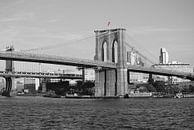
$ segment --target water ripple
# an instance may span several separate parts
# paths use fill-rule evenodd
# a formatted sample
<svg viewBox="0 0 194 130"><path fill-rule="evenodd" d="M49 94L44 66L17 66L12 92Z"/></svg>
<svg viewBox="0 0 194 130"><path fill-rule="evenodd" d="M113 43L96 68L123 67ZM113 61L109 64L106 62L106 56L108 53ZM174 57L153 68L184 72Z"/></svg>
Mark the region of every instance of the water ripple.
<svg viewBox="0 0 194 130"><path fill-rule="evenodd" d="M57 99L38 97L14 97L10 98L0 97L0 116L1 114L0 123L1 129L9 130L27 130L31 129L36 130L45 130L49 129L54 130L58 130L81 129L88 130L95 129L93 130L104 129L116 130L119 129L123 130L134 129L148 129L146 130L155 129L174 129L178 130L187 129L189 130L194 128L194 98L188 99L115 99L105 100L97 99L99 100L90 99L86 100L80 99Z"/></svg>

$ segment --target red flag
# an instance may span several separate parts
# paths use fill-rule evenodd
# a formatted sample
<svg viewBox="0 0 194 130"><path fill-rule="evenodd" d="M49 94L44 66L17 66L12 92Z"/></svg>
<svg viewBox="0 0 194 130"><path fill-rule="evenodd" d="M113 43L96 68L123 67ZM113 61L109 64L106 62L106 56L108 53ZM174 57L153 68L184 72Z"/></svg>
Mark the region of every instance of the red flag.
<svg viewBox="0 0 194 130"><path fill-rule="evenodd" d="M110 24L110 20L107 25L108 27Z"/></svg>

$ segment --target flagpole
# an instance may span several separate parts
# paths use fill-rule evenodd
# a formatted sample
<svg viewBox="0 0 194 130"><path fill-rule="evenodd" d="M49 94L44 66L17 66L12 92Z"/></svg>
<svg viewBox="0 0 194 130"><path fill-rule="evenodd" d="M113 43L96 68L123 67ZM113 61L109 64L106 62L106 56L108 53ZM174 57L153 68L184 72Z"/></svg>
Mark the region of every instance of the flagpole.
<svg viewBox="0 0 194 130"><path fill-rule="evenodd" d="M108 30L110 30L110 21L108 21L107 27L108 25Z"/></svg>

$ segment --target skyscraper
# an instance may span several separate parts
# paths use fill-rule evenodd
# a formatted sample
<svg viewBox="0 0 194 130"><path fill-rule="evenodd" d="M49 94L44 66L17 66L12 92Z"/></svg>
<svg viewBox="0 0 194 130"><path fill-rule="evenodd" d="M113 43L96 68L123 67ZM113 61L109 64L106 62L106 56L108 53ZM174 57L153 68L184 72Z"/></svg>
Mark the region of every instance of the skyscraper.
<svg viewBox="0 0 194 130"><path fill-rule="evenodd" d="M168 53L165 48L161 48L160 50L159 63L160 64L168 64L169 62L169 58Z"/></svg>
<svg viewBox="0 0 194 130"><path fill-rule="evenodd" d="M137 56L135 52L133 51L128 51L127 54L127 62L131 64L131 65L135 65L136 63L136 58Z"/></svg>

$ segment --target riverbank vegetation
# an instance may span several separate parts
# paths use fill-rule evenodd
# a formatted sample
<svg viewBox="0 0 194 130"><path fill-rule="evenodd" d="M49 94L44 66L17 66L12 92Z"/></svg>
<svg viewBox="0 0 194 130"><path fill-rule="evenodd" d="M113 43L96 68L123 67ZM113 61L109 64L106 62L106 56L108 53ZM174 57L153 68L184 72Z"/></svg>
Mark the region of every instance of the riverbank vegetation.
<svg viewBox="0 0 194 130"><path fill-rule="evenodd" d="M166 82L160 81L156 81L154 82L142 84L138 84L136 85L136 89L137 89L141 92L155 92L167 94L171 94L175 95L177 93L194 93L194 85L192 84L187 83L183 84L179 83L181 84L167 84Z"/></svg>
<svg viewBox="0 0 194 130"><path fill-rule="evenodd" d="M93 96L94 94L94 82L92 81L87 81L83 83L82 81L77 81L77 83L73 85L70 85L68 81L63 81L54 83L51 82L46 84L46 87L47 91L54 91L56 95L66 96L68 94L74 94L76 93L78 95L88 95ZM42 86L39 87L39 92L43 91L42 90Z"/></svg>

